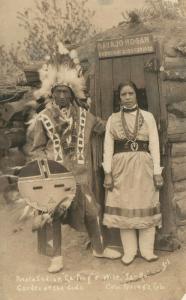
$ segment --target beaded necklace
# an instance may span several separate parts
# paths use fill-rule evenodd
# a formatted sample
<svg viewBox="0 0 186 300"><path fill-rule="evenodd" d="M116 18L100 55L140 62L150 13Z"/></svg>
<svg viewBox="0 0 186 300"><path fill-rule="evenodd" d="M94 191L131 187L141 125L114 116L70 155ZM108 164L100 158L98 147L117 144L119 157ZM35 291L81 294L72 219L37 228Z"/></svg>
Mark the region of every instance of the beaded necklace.
<svg viewBox="0 0 186 300"><path fill-rule="evenodd" d="M66 124L68 124L67 128L66 128L62 131L60 136L61 138L61 142L63 149L63 150L66 155L69 154L71 157L71 159L75 159L75 153L77 138L77 118L78 118L76 110L75 111L74 107L70 107L72 108L68 111L68 119L70 122ZM62 115L59 117L65 121L65 120Z"/></svg>
<svg viewBox="0 0 186 300"><path fill-rule="evenodd" d="M121 117L123 129L126 136L127 142L128 144L130 141L130 147L132 151L137 151L138 149L138 142L137 144L136 139L138 134L139 126L139 107L137 107L137 111L136 116L134 128L133 132L131 131L130 130L128 126L125 118L125 114L124 111L121 111Z"/></svg>

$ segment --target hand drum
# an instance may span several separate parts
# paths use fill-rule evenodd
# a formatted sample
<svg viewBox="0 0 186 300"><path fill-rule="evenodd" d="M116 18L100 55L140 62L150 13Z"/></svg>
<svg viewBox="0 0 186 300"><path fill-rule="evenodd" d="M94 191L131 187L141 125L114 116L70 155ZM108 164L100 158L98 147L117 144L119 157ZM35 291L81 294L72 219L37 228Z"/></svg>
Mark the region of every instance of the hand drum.
<svg viewBox="0 0 186 300"><path fill-rule="evenodd" d="M72 173L67 170L64 166L52 160L36 160L29 163L21 169L19 176L18 182L18 186L21 196L26 199L27 203L34 208L44 212L49 212L55 209L55 208L60 202L67 208L69 207L74 198L76 191L76 184L75 179Z"/></svg>

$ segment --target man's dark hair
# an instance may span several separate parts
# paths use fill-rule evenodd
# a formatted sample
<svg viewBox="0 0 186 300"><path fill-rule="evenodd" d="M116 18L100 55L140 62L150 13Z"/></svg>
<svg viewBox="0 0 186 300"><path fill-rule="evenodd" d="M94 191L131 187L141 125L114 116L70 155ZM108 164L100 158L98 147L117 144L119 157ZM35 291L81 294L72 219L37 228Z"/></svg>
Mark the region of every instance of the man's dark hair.
<svg viewBox="0 0 186 300"><path fill-rule="evenodd" d="M51 88L51 93L53 94L56 87L60 86L64 86L68 88L70 90L73 100L75 97L75 95L72 89L68 86L64 84L58 84L60 85L55 85L55 86Z"/></svg>

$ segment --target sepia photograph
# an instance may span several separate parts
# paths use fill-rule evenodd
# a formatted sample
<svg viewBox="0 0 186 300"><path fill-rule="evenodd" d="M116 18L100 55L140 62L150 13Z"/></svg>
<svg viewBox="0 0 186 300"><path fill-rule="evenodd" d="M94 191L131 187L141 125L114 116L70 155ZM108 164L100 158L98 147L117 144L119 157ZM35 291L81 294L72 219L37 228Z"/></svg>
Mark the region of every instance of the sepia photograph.
<svg viewBox="0 0 186 300"><path fill-rule="evenodd" d="M186 0L0 0L0 233L0 300L112 300L186 300Z"/></svg>

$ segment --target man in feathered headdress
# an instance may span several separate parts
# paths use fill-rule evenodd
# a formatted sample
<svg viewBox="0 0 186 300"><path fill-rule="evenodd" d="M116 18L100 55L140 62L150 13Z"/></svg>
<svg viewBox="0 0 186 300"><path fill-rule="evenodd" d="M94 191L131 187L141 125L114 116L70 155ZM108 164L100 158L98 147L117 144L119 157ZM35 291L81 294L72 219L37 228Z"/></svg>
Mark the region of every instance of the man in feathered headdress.
<svg viewBox="0 0 186 300"><path fill-rule="evenodd" d="M87 111L84 90L85 92L85 82L83 77L82 77L78 58L75 50L69 52L65 52L65 56L69 55L74 66L73 68L69 65L67 60L56 68L56 67L49 64L44 65L40 71L41 87L35 94L36 98L45 97L46 108L38 114L36 121L34 134L33 149L38 158L46 158L54 160L64 165L75 177L78 188L76 196L68 210L67 221L70 225L76 229L81 230L85 225L89 235L93 250L93 255L97 257L117 258L121 256L120 252L104 247L104 242L102 234L102 227L100 223L100 208L98 203L92 190L91 137L93 132L101 134L105 131L104 123ZM63 268L62 256L60 247L57 248L48 271L51 272L57 272ZM53 240L57 237L53 236Z"/></svg>

